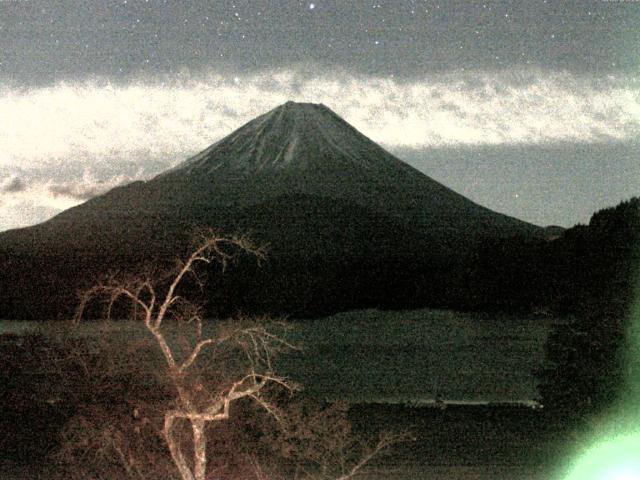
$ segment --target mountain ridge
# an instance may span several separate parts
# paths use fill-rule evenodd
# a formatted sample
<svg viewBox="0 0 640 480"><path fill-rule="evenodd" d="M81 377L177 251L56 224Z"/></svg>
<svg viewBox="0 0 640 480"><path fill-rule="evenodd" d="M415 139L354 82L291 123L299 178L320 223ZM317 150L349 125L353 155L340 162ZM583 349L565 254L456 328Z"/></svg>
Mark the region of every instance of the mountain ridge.
<svg viewBox="0 0 640 480"><path fill-rule="evenodd" d="M474 227L482 229L493 223L506 230L506 236L524 232L538 234L540 228L514 218L494 212L471 201L415 169L369 139L324 105L288 102L249 122L211 146L165 173L161 174L151 181L193 183L195 178L206 178L215 173L215 181L205 183L218 192L231 191L225 203L247 205L273 197L294 192L339 198L366 206L372 206L426 228L434 228L436 223L447 221L459 228L464 227L465 219L456 220L457 216L465 216L468 210L479 220ZM440 221L429 221L434 213L443 217Z"/></svg>

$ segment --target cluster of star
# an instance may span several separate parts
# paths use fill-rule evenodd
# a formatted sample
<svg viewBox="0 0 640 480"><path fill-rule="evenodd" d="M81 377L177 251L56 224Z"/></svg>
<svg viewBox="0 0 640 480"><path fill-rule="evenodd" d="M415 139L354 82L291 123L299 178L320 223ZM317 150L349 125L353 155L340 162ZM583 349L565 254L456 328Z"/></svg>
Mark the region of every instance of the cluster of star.
<svg viewBox="0 0 640 480"><path fill-rule="evenodd" d="M314 14L318 17L315 27L326 31L322 43L309 48L347 48L355 51L373 49L393 49L399 37L415 35L421 29L433 29L448 23L451 12L438 2L414 0L401 4L394 2L374 2L361 4L361 22L350 27L355 30L344 38L344 33L334 29L333 21L341 15L340 7L335 4L323 4L322 0L312 2L299 0L294 3L301 20L309 21L304 15ZM250 3L233 4L223 9L212 9L198 13L190 12L182 18L175 18L185 29L196 29L200 35L210 35L238 46L250 38L256 30L262 30L274 11L268 4L256 4ZM472 31L476 42L484 45L496 40L496 28L507 30L529 20L520 17L512 4L488 3L469 3L465 9L464 15L478 18L477 28ZM571 41L571 36L566 27L566 20L546 0L542 3L548 7L550 15L560 17L556 25L549 28L546 36L550 45L556 44L554 48L562 48L563 43ZM164 34L157 24L151 23L145 17L145 10L136 5L130 13L129 30L143 29L156 41ZM583 18L605 23L607 19L606 11L600 11L597 15L587 7L583 13ZM469 42L474 40L467 37L451 41L456 51L463 52L470 48ZM528 65L532 63L531 53L524 45L519 54L521 63ZM211 53L195 47L191 52L194 57L210 57ZM500 65L507 60L497 52L492 58L495 64ZM223 47L216 55L221 59L234 54ZM156 3L145 0L147 11L158 8ZM154 54L152 50L143 61L147 64L154 60ZM133 6L128 0L122 0L121 7ZM91 48L88 43L83 48Z"/></svg>
<svg viewBox="0 0 640 480"><path fill-rule="evenodd" d="M164 0L122 0L112 3L88 2L74 12L71 21L62 9L46 3L16 2L10 6L0 2L2 8L15 10L32 8L28 13L0 25L0 34L5 30L7 38L30 31L49 36L46 47L69 53L62 59L78 67L97 65L116 74L126 75L135 72L169 71L177 66L196 67L231 66L230 80L242 70L303 62L352 66L354 61L370 73L382 72L391 78L417 66L429 71L448 68L454 63L457 69L480 68L507 68L513 65L533 65L547 67L550 59L557 66L576 59L575 49L587 63L593 56L584 45L584 31L606 38L614 23L610 16L620 9L613 2L585 3L583 8L569 8L554 2L467 2L462 9L440 0L333 2L322 0L293 0L287 4L264 1L210 2L203 1L179 2ZM607 67L617 69L620 58L601 49L598 57L609 62Z"/></svg>

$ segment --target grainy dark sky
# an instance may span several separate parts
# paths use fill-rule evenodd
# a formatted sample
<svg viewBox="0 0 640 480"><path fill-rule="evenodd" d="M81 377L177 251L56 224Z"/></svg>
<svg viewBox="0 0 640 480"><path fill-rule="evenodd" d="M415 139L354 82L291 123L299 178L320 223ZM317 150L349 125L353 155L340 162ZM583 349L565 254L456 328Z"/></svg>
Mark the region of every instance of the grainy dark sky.
<svg viewBox="0 0 640 480"><path fill-rule="evenodd" d="M459 68L496 70L516 66L537 66L547 69L606 74L616 70L636 72L640 63L639 2L601 1L509 1L505 2L447 1L322 1L311 2L285 1L68 1L4 0L2 4L1 50L3 74L21 84L36 85L62 79L83 79L92 73L122 80L142 72L174 74L176 68L207 69L213 66L222 71L242 73L276 67L287 67L299 62L337 65L350 71L379 76L395 75L400 78L418 78L422 75Z"/></svg>
<svg viewBox="0 0 640 480"><path fill-rule="evenodd" d="M246 121L288 99L323 102L363 132L427 174L488 207L539 224L569 225L587 221L593 211L640 193L640 2L634 1L304 1L70 1L0 0L0 230L34 223L118 183L151 176L203 148Z"/></svg>

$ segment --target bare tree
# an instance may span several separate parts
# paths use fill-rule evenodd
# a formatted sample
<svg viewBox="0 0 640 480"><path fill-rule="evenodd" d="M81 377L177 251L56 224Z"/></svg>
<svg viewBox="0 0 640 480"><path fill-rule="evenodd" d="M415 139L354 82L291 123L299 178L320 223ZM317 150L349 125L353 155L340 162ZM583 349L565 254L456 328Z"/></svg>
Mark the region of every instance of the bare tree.
<svg viewBox="0 0 640 480"><path fill-rule="evenodd" d="M201 308L178 293L188 274L199 281L196 270L197 265L218 262L223 270L238 252L245 252L261 260L264 256L263 251L244 237L226 237L210 232L201 237L188 258L178 264L164 282L158 282L157 276L147 274L124 277L113 275L82 293L75 320L79 322L91 300L98 298L106 299L107 317L111 316L114 306L123 299L131 305L133 318L142 322L162 353L169 382L175 393L175 406L164 413L163 435L174 463L182 480L205 480L207 473L207 447L206 424L229 419L231 404L243 398L252 399L272 415L278 417L277 409L262 395L268 385L276 384L293 391L295 385L274 372L272 362L274 354L295 347L270 330L264 321L251 322L245 321L220 326L214 336L204 335ZM236 370L234 375L223 375L215 383L216 389L208 388L196 364L208 352L208 362L231 343L242 351L244 359L242 368ZM192 430L192 462L187 461L188 457L175 433L178 423L187 421ZM181 335L180 341L174 340L166 324L170 318L190 327L191 335ZM219 369L228 373L229 368Z"/></svg>
<svg viewBox="0 0 640 480"><path fill-rule="evenodd" d="M198 265L216 263L223 270L241 252L262 260L265 252L244 237L226 237L210 231L198 237L189 256L170 271L109 276L82 293L75 319L76 324L86 316L89 305L101 300L105 305L107 319L127 305L130 318L137 320L150 335L148 344L130 341L128 347L117 345L118 339L104 345L101 353L93 354L87 345L67 344L67 367L74 364L90 380L91 388L98 386L105 394L111 390L122 391L121 381L128 371L135 371L138 379L147 375L148 365L161 360L164 366L159 374L159 399L167 398L166 391L171 400L134 401L132 416L126 413L126 405L105 408L96 404L72 419L62 433L64 443L59 455L67 460L86 458L89 450L99 464L108 469L115 468L130 479L167 478L172 463L181 480L204 480L212 476L207 467L215 466L218 474L227 471L235 478L270 479L280 478L348 480L361 473L364 466L389 446L408 438L405 434L397 435L383 434L374 442L363 442L352 434L345 405L320 406L312 401L292 402L284 407L277 391L290 393L299 386L274 372L273 359L276 354L298 348L285 339L281 329L286 323L265 318L243 319L204 325L202 307L186 298L187 283L204 284L197 270ZM261 422L253 430L267 445L261 457L250 451L237 452L239 444L248 441L241 424L235 423L230 414L231 406L247 415L234 415L235 422L256 418L248 408L250 404L266 411L277 425ZM157 441L165 442L170 453L171 463L158 458ZM233 456L240 459L244 473L230 472L226 461ZM230 419L219 426L207 447L208 425ZM159 360L149 360L154 344ZM219 455L207 458L213 447ZM87 475L88 464L78 475ZM255 442L251 448L261 450Z"/></svg>
<svg viewBox="0 0 640 480"><path fill-rule="evenodd" d="M362 474L365 467L369 468L372 461L389 451L390 447L400 442L409 441L411 437L408 432L395 433L383 431L375 438L366 440L355 434L348 416L349 406L347 402L337 402L325 405L319 404L308 398L289 403L281 428L271 430L267 440L279 448L281 456L289 461L294 467L275 476L272 471L268 477L256 475L256 479L265 478L272 480L276 478L295 480L350 480Z"/></svg>

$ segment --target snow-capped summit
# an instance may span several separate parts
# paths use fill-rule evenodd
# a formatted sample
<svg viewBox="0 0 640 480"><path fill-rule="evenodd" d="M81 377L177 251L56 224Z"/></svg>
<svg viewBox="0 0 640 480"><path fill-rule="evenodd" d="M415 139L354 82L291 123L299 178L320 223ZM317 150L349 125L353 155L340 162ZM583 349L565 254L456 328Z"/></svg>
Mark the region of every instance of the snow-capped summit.
<svg viewBox="0 0 640 480"><path fill-rule="evenodd" d="M184 173L208 174L221 170L249 173L276 171L286 169L305 170L319 168L327 168L330 164L337 168L342 164L349 164L367 169L373 168L376 162L383 162L391 155L355 129L323 104L299 103L289 101L251 121L229 135L178 166L173 171L180 170Z"/></svg>
<svg viewBox="0 0 640 480"><path fill-rule="evenodd" d="M173 202L188 202L192 205L231 205L247 207L284 195L309 195L349 202L409 222L413 226L427 231L471 237L486 236L508 236L518 233L535 231L537 227L489 210L467 199L406 164L358 131L330 109L322 104L287 102L249 122L211 146L148 183L149 195L154 186Z"/></svg>

